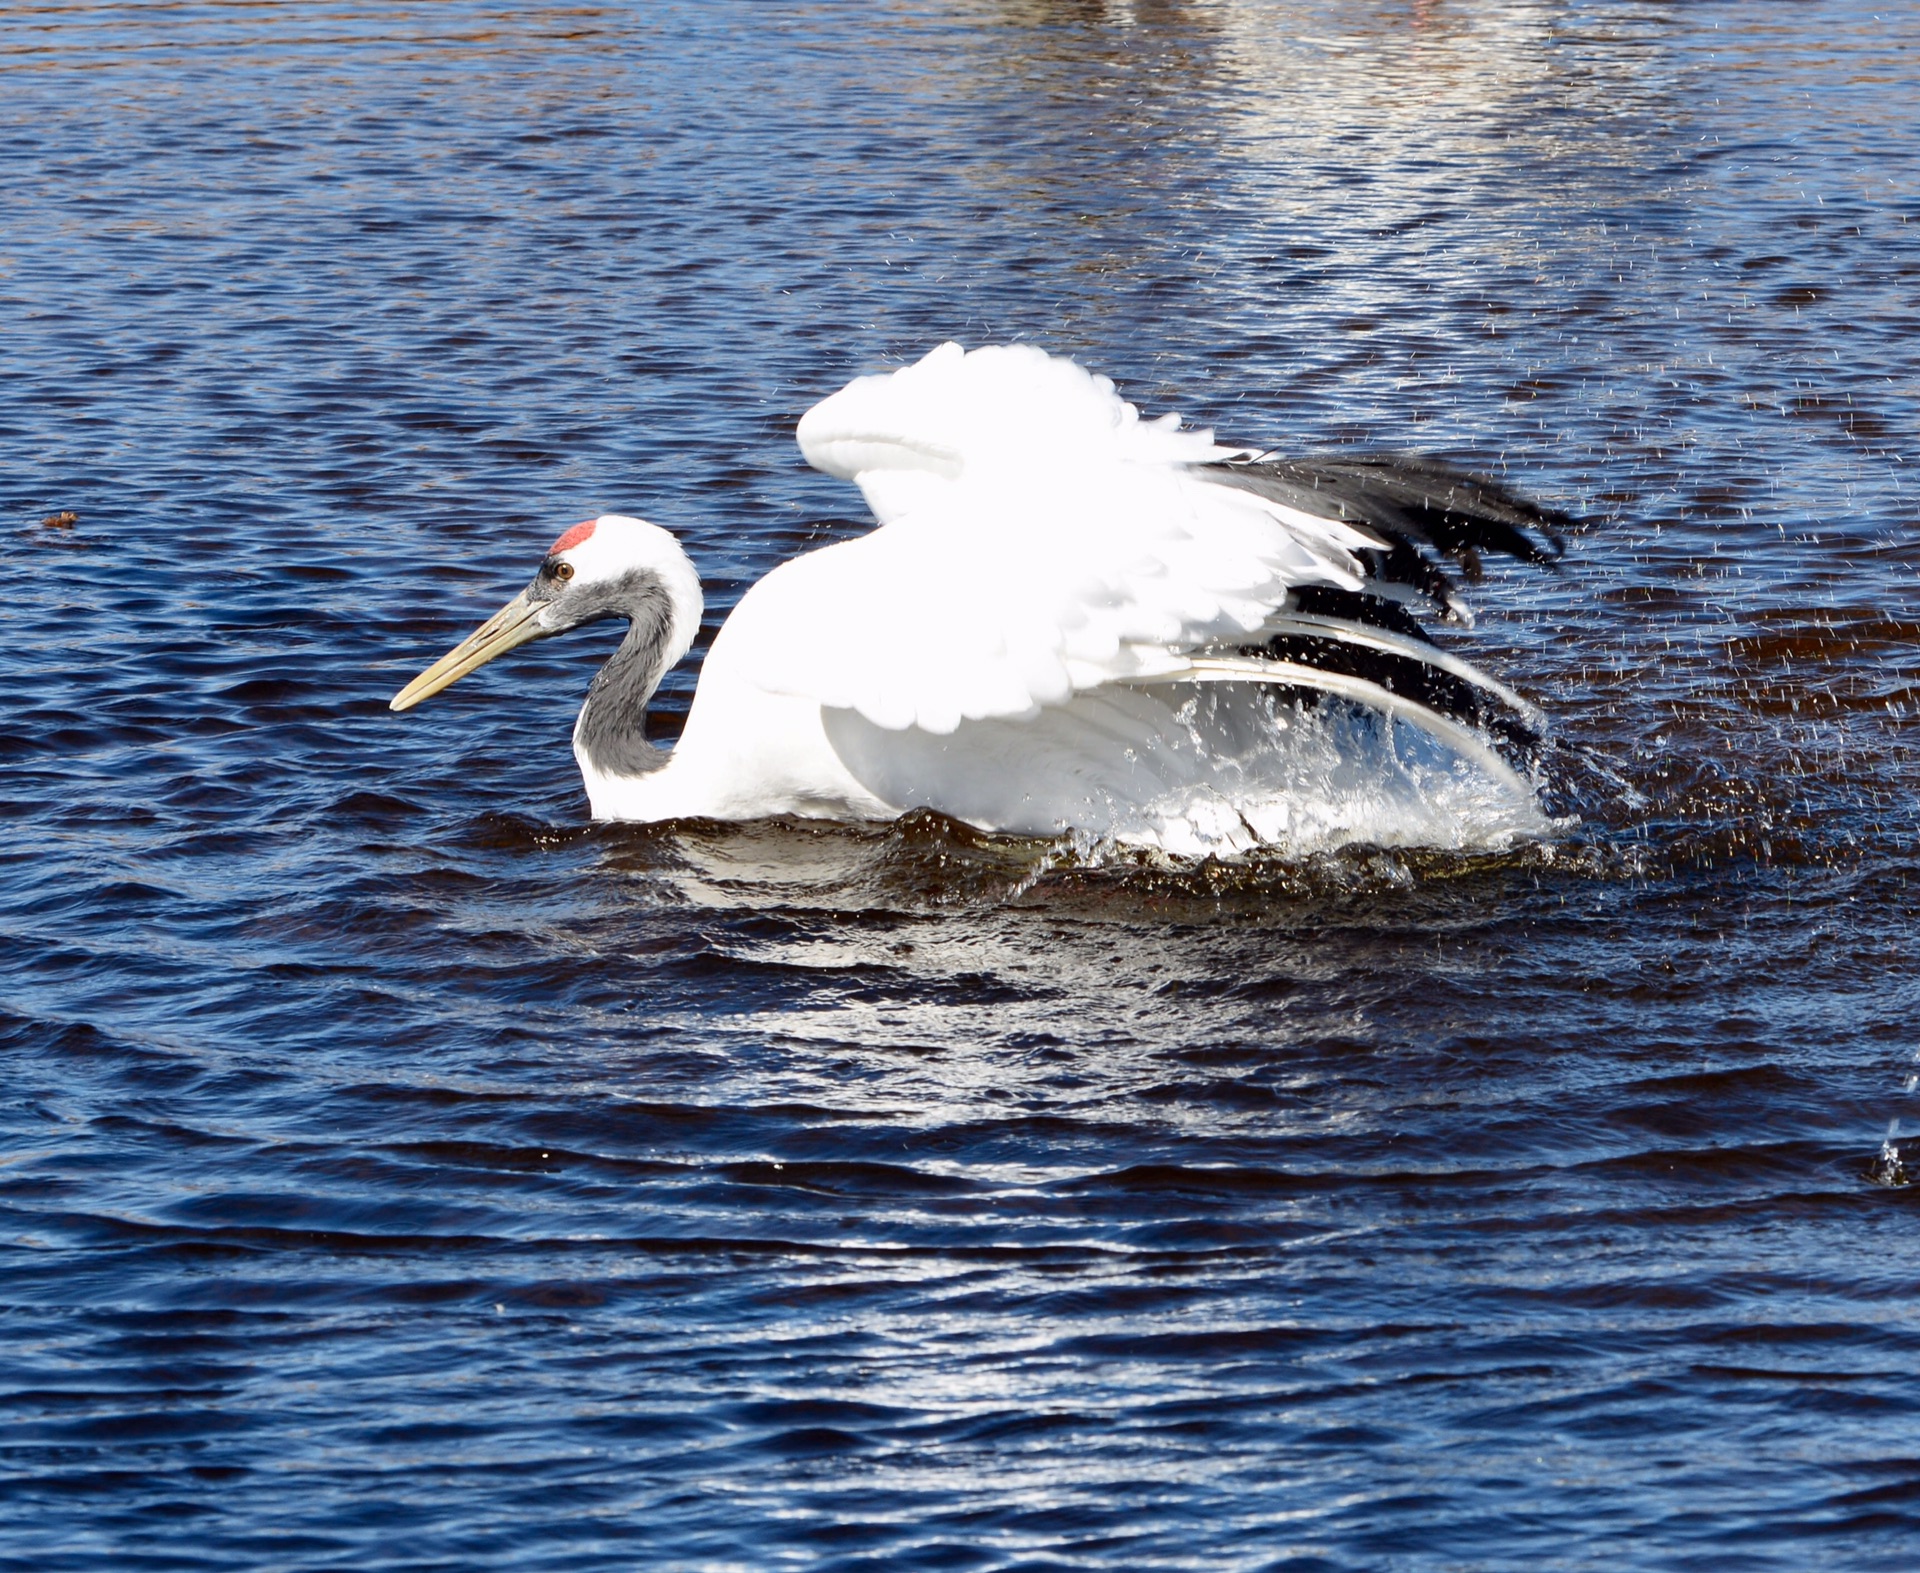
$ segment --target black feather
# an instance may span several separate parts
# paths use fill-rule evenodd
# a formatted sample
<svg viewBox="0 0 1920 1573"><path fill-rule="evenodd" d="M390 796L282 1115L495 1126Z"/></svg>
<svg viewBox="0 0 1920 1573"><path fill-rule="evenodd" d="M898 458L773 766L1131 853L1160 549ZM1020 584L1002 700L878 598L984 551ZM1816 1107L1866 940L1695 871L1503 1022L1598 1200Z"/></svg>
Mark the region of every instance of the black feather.
<svg viewBox="0 0 1920 1573"><path fill-rule="evenodd" d="M1450 559L1469 580L1481 577L1480 553L1493 553L1544 566L1556 562L1574 518L1533 502L1501 484L1432 459L1403 455L1353 454L1220 461L1196 467L1205 477L1307 514L1353 523L1387 544L1356 553L1379 592L1322 585L1297 586L1289 592L1288 610L1387 632L1432 645L1426 630L1390 588L1411 590L1451 615L1458 610L1454 586L1441 560ZM1365 681L1488 735L1526 755L1542 746L1535 719L1474 682L1412 654L1377 649L1329 634L1286 632L1246 651Z"/></svg>
<svg viewBox="0 0 1920 1573"><path fill-rule="evenodd" d="M1578 524L1570 515L1529 500L1504 485L1433 459L1407 455L1356 454L1218 461L1195 467L1205 477L1312 515L1355 523L1390 542L1387 550L1361 552L1372 578L1411 588L1450 611L1456 604L1452 582L1429 552L1454 559L1470 579L1479 577L1478 552L1491 552L1549 566L1562 554L1564 534Z"/></svg>
<svg viewBox="0 0 1920 1573"><path fill-rule="evenodd" d="M1543 740L1530 721L1490 692L1452 672L1431 665L1413 656L1351 644L1332 637L1290 633L1275 636L1265 646L1245 648L1245 654L1272 657L1334 674L1359 678L1376 684L1394 694L1496 738L1526 754L1538 749Z"/></svg>
<svg viewBox="0 0 1920 1573"><path fill-rule="evenodd" d="M1433 640L1421 623L1401 605L1364 592L1319 585L1294 586L1288 593L1288 610L1311 616L1337 619L1379 629L1431 644Z"/></svg>

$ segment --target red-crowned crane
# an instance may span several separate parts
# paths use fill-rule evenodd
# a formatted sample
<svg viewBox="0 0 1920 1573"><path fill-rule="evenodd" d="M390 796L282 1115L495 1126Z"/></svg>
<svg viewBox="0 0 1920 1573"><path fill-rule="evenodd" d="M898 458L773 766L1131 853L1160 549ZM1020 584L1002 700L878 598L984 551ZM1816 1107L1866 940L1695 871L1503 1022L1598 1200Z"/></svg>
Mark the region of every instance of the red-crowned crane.
<svg viewBox="0 0 1920 1573"><path fill-rule="evenodd" d="M644 738L645 710L661 679L694 641L704 606L697 572L674 537L655 525L612 513L572 527L554 542L532 583L474 634L408 684L391 703L403 711L514 646L607 618L627 621L626 638L591 684L573 740L595 818L646 821L681 817L882 819L927 806L988 830L1051 836L1072 832L1189 853L1346 839L1473 845L1543 830L1531 783L1501 750L1525 758L1541 734L1540 714L1510 689L1434 643L1414 612L1470 622L1441 561L1450 556L1475 573L1480 551L1550 562L1568 517L1436 461L1379 454L1284 458L1218 443L1170 415L1145 422L1106 379L1028 346L963 349L949 342L909 367L857 380L804 415L797 438L813 466L861 486L880 527L779 565L746 592L711 644L679 743L664 752Z"/></svg>

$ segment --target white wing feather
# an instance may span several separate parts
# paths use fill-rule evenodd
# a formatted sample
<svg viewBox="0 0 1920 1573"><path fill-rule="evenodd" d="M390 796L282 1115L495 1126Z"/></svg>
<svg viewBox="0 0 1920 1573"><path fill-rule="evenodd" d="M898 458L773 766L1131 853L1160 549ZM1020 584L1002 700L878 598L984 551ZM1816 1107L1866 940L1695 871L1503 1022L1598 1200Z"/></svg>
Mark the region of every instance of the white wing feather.
<svg viewBox="0 0 1920 1573"><path fill-rule="evenodd" d="M1193 476L1190 465L1224 455L1206 431L1180 431L1176 416L1143 423L1107 380L1023 346L964 351L949 343L901 372L860 379L808 412L798 430L803 453L821 470L859 482L883 527L783 565L752 588L716 644L713 658L764 689L855 712L883 729L950 734L965 720L1024 718L1109 682L1172 677L1190 668L1193 653L1257 637L1297 584L1361 585L1355 551L1383 544L1352 525L1299 512Z"/></svg>

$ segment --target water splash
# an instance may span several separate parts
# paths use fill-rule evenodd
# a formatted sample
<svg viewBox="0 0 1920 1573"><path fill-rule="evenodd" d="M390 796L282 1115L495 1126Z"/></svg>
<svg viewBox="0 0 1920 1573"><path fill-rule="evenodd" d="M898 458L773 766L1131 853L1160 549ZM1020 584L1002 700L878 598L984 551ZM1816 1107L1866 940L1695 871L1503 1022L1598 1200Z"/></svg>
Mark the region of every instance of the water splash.
<svg viewBox="0 0 1920 1573"><path fill-rule="evenodd" d="M1887 1187L1906 1187L1914 1182L1901 1156L1897 1142L1900 1128L1900 1118L1894 1117L1891 1121L1877 1159L1870 1171L1870 1177L1877 1184Z"/></svg>
<svg viewBox="0 0 1920 1573"><path fill-rule="evenodd" d="M1877 1157L1869 1172L1870 1178L1877 1184L1888 1187L1905 1187L1914 1183L1914 1176L1902 1158L1898 1143L1902 1119L1896 1115L1890 1119L1888 1129ZM1910 1070L1901 1083L1902 1094L1910 1099L1920 1088L1920 1072ZM1909 1063L1920 1066L1920 1048L1915 1048Z"/></svg>

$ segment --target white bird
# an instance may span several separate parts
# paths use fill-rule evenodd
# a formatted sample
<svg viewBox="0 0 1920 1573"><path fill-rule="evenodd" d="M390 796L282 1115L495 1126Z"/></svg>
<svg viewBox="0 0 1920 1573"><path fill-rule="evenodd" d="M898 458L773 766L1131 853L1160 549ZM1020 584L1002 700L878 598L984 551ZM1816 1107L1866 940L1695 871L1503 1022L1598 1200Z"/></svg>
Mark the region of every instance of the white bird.
<svg viewBox="0 0 1920 1573"><path fill-rule="evenodd" d="M1432 460L1355 455L1283 460L1220 444L1171 415L1145 422L1106 379L1027 346L963 349L948 342L905 369L858 379L802 417L797 439L811 465L860 485L880 527L781 564L747 591L712 641L679 743L663 751L644 739L645 710L663 675L688 652L704 611L698 574L672 534L639 519L609 513L562 533L525 591L392 699L403 711L514 646L611 617L628 621L627 637L592 682L573 737L594 818L636 821L779 816L875 821L927 806L987 830L1053 837L1068 832L1188 853L1345 839L1466 844L1540 829L1532 786L1495 745L1526 751L1540 740L1540 714L1510 689L1433 643L1412 610L1471 622L1437 558L1450 555L1476 574L1481 549L1549 562L1567 517Z"/></svg>

